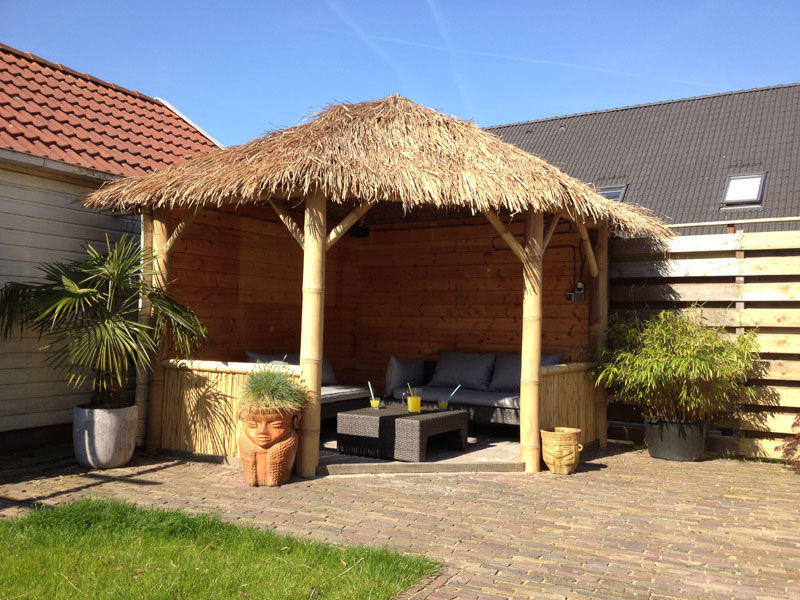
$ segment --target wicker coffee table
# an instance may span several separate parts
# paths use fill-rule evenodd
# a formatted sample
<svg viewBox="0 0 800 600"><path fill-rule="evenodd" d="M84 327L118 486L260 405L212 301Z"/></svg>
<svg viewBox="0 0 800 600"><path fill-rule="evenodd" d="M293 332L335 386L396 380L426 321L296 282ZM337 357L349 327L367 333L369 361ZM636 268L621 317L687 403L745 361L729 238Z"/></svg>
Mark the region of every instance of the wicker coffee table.
<svg viewBox="0 0 800 600"><path fill-rule="evenodd" d="M423 408L421 413L409 413L404 404L389 404L385 407L378 409L368 408L337 413L337 449L340 453L410 462L420 462L425 461L428 439L432 436L441 434L461 450L465 450L467 446L468 413L463 410L441 411Z"/></svg>

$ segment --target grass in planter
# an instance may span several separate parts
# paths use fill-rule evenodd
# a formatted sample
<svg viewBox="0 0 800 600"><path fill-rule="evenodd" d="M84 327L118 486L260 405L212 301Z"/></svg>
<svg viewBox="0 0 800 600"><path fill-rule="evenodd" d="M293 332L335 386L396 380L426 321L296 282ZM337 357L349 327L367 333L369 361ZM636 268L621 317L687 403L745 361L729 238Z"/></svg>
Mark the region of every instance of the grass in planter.
<svg viewBox="0 0 800 600"><path fill-rule="evenodd" d="M121 598L176 599L193 598L240 599L317 598L323 599L392 598L438 568L438 564L424 557L404 556L386 549L357 546L336 546L312 542L222 522L211 515L191 516L181 512L146 509L114 501L83 500L55 508L42 508L22 518L0 522L0 547L4 549L0 571L0 597L61 599L86 598Z"/></svg>

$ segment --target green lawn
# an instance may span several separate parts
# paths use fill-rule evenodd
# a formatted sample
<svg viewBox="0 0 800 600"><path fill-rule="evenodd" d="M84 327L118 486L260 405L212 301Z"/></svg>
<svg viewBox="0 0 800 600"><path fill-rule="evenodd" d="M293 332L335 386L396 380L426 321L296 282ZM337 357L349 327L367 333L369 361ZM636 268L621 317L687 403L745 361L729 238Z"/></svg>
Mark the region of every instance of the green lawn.
<svg viewBox="0 0 800 600"><path fill-rule="evenodd" d="M423 557L401 555L387 549L358 546L336 546L312 542L221 522L217 517L147 509L112 501L84 500L54 508L42 508L20 519L0 521L0 598L34 599L95 598L192 599L352 598L390 599L439 568L438 563Z"/></svg>

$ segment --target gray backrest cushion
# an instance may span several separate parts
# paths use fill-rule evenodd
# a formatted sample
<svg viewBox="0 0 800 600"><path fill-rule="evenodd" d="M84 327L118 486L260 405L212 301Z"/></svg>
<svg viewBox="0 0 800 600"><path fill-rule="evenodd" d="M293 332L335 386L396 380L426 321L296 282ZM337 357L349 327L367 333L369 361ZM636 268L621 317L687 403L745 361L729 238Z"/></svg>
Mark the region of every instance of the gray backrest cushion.
<svg viewBox="0 0 800 600"><path fill-rule="evenodd" d="M494 368L495 354L462 353L439 350L435 372L429 386L440 387L455 387L460 384L463 388L488 391L491 376Z"/></svg>
<svg viewBox="0 0 800 600"><path fill-rule="evenodd" d="M521 355L517 354L498 354L496 358L494 372L489 387L490 391L514 392L518 394L520 390L521 370ZM543 354L541 357L541 366L550 366L560 364L562 358L562 354Z"/></svg>
<svg viewBox="0 0 800 600"><path fill-rule="evenodd" d="M543 354L541 357L541 366L551 366L561 364L562 354Z"/></svg>
<svg viewBox="0 0 800 600"><path fill-rule="evenodd" d="M506 392L514 392L519 393L520 388L521 370L521 355L517 354L498 354L496 357L494 372L489 387L489 391Z"/></svg>
<svg viewBox="0 0 800 600"><path fill-rule="evenodd" d="M406 360L401 360L392 355L388 363L386 373L384 398L391 398L395 389L405 387L407 383L413 386L419 386L424 384L424 358L417 358Z"/></svg>
<svg viewBox="0 0 800 600"><path fill-rule="evenodd" d="M245 352L247 362L267 363L275 361L282 361L292 365L300 365L300 360L299 353L290 353L264 354L249 352ZM338 384L334 371L326 355L323 355L322 374L322 378L321 385L334 385Z"/></svg>

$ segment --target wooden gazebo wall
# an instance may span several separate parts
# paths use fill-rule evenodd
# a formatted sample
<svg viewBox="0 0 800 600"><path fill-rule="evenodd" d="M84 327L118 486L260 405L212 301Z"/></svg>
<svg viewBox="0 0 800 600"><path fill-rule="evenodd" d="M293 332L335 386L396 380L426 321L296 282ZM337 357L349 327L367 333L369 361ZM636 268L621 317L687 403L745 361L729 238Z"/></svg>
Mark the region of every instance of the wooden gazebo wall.
<svg viewBox="0 0 800 600"><path fill-rule="evenodd" d="M382 390L386 364L391 353L406 358L420 355L434 360L437 350L520 352L523 281L520 262L481 215L471 219L372 225L369 238L345 237L328 252L327 263L324 347L341 382L364 384L369 378ZM173 250L169 274L177 297L194 308L207 325L213 341L197 357L210 360L244 360L244 351L272 352L297 351L300 343L302 251L269 207L240 207L236 212L202 209ZM578 233L565 221L557 229L544 255L543 336L542 353L561 353L567 363L588 360L589 275L580 276L587 288L586 302L567 302L564 295L573 287L573 259L580 261ZM522 236L523 220L518 217L511 229ZM174 211L172 226L178 223L183 213Z"/></svg>

